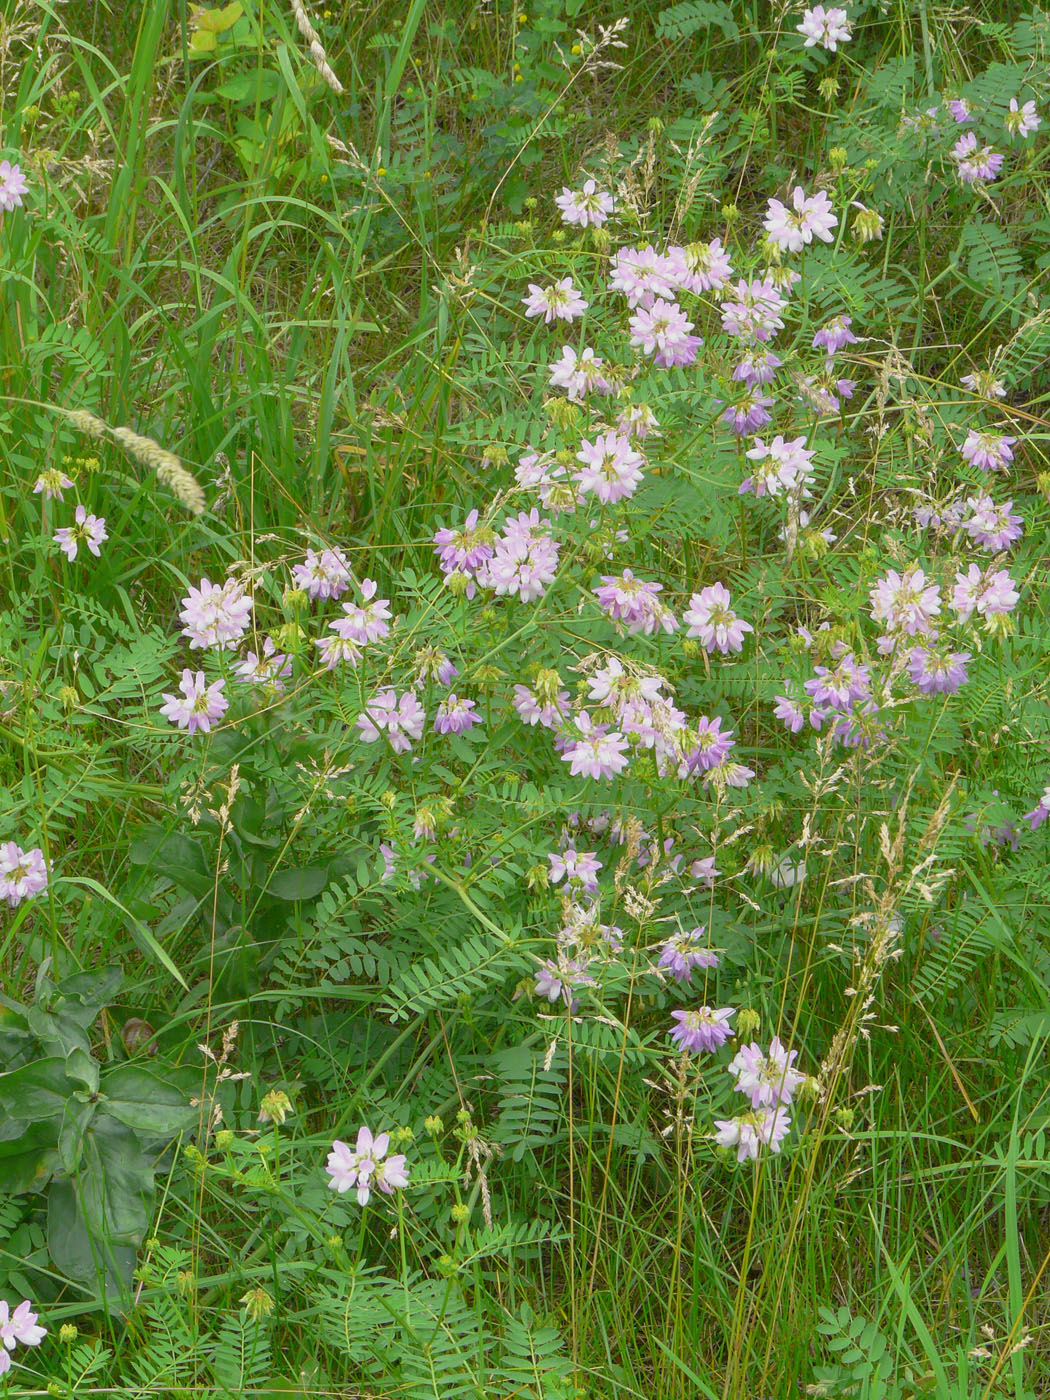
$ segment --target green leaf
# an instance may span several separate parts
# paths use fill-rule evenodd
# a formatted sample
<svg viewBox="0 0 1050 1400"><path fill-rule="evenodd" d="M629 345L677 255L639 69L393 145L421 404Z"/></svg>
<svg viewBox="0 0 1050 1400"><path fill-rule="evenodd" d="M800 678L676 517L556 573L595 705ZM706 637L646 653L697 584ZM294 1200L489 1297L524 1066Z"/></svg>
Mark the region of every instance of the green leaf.
<svg viewBox="0 0 1050 1400"><path fill-rule="evenodd" d="M195 1123L196 1114L182 1089L152 1071L134 1064L122 1064L104 1073L102 1080L102 1091L106 1098L101 1107L104 1113L133 1129L140 1136L169 1138Z"/></svg>
<svg viewBox="0 0 1050 1400"><path fill-rule="evenodd" d="M58 1131L56 1123L20 1123L13 1120L0 1126L0 1186L5 1197L42 1189L58 1164Z"/></svg>
<svg viewBox="0 0 1050 1400"><path fill-rule="evenodd" d="M32 1122L63 1117L67 1110L69 1099L75 1087L65 1075L65 1058L51 1057L37 1060L21 1068L0 1075L0 1111L5 1117Z"/></svg>
<svg viewBox="0 0 1050 1400"><path fill-rule="evenodd" d="M153 826L140 831L129 849L129 857L133 864L145 866L160 875L167 877L189 893L201 898L212 890L214 881L202 848L199 843L179 832L171 832L160 826Z"/></svg>
<svg viewBox="0 0 1050 1400"><path fill-rule="evenodd" d="M279 871L271 878L266 888L268 893L279 899L290 901L302 901L311 899L317 896L328 882L328 867L311 866L297 869L287 869Z"/></svg>
<svg viewBox="0 0 1050 1400"><path fill-rule="evenodd" d="M108 1243L99 1239L90 1231L80 1210L76 1191L72 1181L63 1180L52 1183L48 1195L48 1248L56 1269L66 1277L86 1285L94 1285L106 1296L120 1298L130 1290L137 1253L133 1247Z"/></svg>

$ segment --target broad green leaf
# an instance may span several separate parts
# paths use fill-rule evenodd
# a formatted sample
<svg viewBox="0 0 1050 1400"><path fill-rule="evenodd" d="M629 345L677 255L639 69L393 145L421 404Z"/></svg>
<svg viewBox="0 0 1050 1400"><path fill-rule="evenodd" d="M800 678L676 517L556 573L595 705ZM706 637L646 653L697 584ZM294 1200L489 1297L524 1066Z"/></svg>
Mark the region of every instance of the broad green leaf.
<svg viewBox="0 0 1050 1400"><path fill-rule="evenodd" d="M21 1068L0 1075L0 1111L5 1117L32 1122L62 1117L66 1112L70 1097L76 1086L65 1076L65 1058L51 1057L37 1060Z"/></svg>
<svg viewBox="0 0 1050 1400"><path fill-rule="evenodd" d="M125 1245L115 1245L99 1239L89 1230L79 1207L76 1191L70 1180L52 1182L48 1195L48 1248L56 1269L66 1277L99 1290L107 1297L120 1298L130 1291L136 1259L135 1248Z"/></svg>
<svg viewBox="0 0 1050 1400"><path fill-rule="evenodd" d="M44 1123L20 1123L13 1120L0 1129L0 1196L11 1196L42 1189L58 1164L58 1126L54 1120Z"/></svg>
<svg viewBox="0 0 1050 1400"><path fill-rule="evenodd" d="M328 882L328 867L312 866L299 869L287 869L279 871L272 877L267 886L267 893L285 901L301 901L316 897Z"/></svg>
<svg viewBox="0 0 1050 1400"><path fill-rule="evenodd" d="M171 1137L196 1122L197 1111L189 1105L187 1094L175 1084L148 1069L135 1064L123 1064L105 1072L100 1083L105 1098L100 1107L104 1113L135 1130L139 1136Z"/></svg>

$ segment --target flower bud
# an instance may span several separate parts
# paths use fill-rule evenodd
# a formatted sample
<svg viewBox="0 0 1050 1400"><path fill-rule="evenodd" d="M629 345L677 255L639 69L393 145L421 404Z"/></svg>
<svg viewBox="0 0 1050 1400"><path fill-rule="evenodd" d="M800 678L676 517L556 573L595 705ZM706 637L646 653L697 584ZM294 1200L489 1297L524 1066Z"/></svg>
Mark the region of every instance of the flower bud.
<svg viewBox="0 0 1050 1400"><path fill-rule="evenodd" d="M249 1318L254 1321L270 1316L274 1308L274 1300L264 1287L259 1286L250 1290L239 1298Z"/></svg>
<svg viewBox="0 0 1050 1400"><path fill-rule="evenodd" d="M837 146L831 148L828 154L829 162L832 170L836 173L841 173L846 167L848 160L848 153L846 149L842 147Z"/></svg>
<svg viewBox="0 0 1050 1400"><path fill-rule="evenodd" d="M440 1116L436 1115L428 1115L424 1121L424 1130L430 1136L435 1138L441 1135L444 1131L444 1123Z"/></svg>
<svg viewBox="0 0 1050 1400"><path fill-rule="evenodd" d="M452 1206L450 1214L452 1219L457 1225L465 1223L469 1219L470 1213L470 1207L464 1203L457 1203Z"/></svg>
<svg viewBox="0 0 1050 1400"><path fill-rule="evenodd" d="M285 1092L278 1090L270 1090L263 1096L257 1121L264 1122L272 1122L279 1126L283 1124L288 1114L294 1112L292 1102Z"/></svg>
<svg viewBox="0 0 1050 1400"><path fill-rule="evenodd" d="M761 1025L761 1016L756 1010L749 1008L743 1008L738 1011L736 1019L737 1038L742 1041L752 1039L758 1032Z"/></svg>
<svg viewBox="0 0 1050 1400"><path fill-rule="evenodd" d="M870 241L881 240L883 233L884 221L881 215L875 210L860 205L853 217L851 228L852 236L857 243L862 246Z"/></svg>

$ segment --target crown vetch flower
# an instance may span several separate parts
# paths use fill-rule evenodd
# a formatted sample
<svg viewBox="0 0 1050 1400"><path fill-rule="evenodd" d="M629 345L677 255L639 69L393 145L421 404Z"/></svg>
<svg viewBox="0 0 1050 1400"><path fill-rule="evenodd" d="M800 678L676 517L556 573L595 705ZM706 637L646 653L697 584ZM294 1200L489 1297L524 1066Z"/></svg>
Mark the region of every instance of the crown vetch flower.
<svg viewBox="0 0 1050 1400"><path fill-rule="evenodd" d="M160 712L171 722L191 734L199 730L204 733L209 732L212 726L228 710L229 702L224 693L225 682L221 679L208 684L202 671L194 672L187 668L183 670L179 686L181 697L168 693L161 694L165 704L160 707Z"/></svg>
<svg viewBox="0 0 1050 1400"><path fill-rule="evenodd" d="M1028 822L1031 830L1037 830L1050 816L1050 786L1046 786L1033 811L1024 814L1023 820Z"/></svg>
<svg viewBox="0 0 1050 1400"><path fill-rule="evenodd" d="M22 901L39 895L48 886L48 868L42 850L38 848L24 850L13 841L0 843L0 901L6 901L11 908L17 907Z"/></svg>
<svg viewBox="0 0 1050 1400"><path fill-rule="evenodd" d="M770 199L763 224L773 242L784 251L797 252L817 238L825 242L832 242L832 231L839 223L827 195L823 190L807 197L802 187L796 185L791 196L791 208L778 199Z"/></svg>
<svg viewBox="0 0 1050 1400"><path fill-rule="evenodd" d="M570 1011L576 1011L578 1000L573 993L576 988L595 985L595 978L588 971L591 959L586 956L571 958L562 951L556 961L544 960L534 974L534 993L552 1003L563 1001Z"/></svg>
<svg viewBox="0 0 1050 1400"><path fill-rule="evenodd" d="M31 1346L39 1345L47 1333L47 1329L38 1325L38 1314L33 1311L30 1300L24 1300L11 1313L6 1300L0 1300L0 1341L6 1349L13 1350L16 1344Z"/></svg>
<svg viewBox="0 0 1050 1400"><path fill-rule="evenodd" d="M553 885L564 879L569 884L579 885L585 892L594 893L598 888L598 874L603 864L597 857L596 852L579 852L570 844L562 853L549 853L547 858L550 865L550 880Z"/></svg>
<svg viewBox="0 0 1050 1400"><path fill-rule="evenodd" d="M557 576L560 546L551 533L551 520L540 516L535 507L530 512L507 518L501 536L497 538L492 555L479 569L477 575L478 582L501 596L516 595L525 603L541 598Z"/></svg>
<svg viewBox="0 0 1050 1400"><path fill-rule="evenodd" d="M563 388L571 401L580 401L587 393L608 394L613 392L613 384L602 372L604 361L596 355L592 348L586 347L579 356L571 346L562 346L561 359L551 365L549 375L550 386Z"/></svg>
<svg viewBox="0 0 1050 1400"><path fill-rule="evenodd" d="M392 688L383 688L370 700L356 722L364 743L375 742L385 733L392 749L399 754L409 751L413 742L422 738L425 716L425 710L412 691L406 691L399 698Z"/></svg>
<svg viewBox="0 0 1050 1400"><path fill-rule="evenodd" d="M451 733L458 734L465 732L483 723L481 716L476 711L476 702L469 698L461 698L451 692L439 705L435 718L434 727L435 732L445 734Z"/></svg>
<svg viewBox="0 0 1050 1400"><path fill-rule="evenodd" d="M812 478L810 465L816 449L806 449L804 436L788 441L778 433L768 446L761 437L755 437L755 446L746 452L747 458L757 464L752 473L739 487L740 495L751 490L758 499L768 494L776 498L783 490L791 491L810 482Z"/></svg>
<svg viewBox="0 0 1050 1400"><path fill-rule="evenodd" d="M658 627L669 634L677 630L679 622L658 596L662 589L661 584L636 578L631 569L625 568L620 576L601 576L601 585L593 591L600 605L608 616L623 623L629 632L651 635Z"/></svg>
<svg viewBox="0 0 1050 1400"><path fill-rule="evenodd" d="M1017 438L1000 433L971 430L959 451L966 461L984 471L1006 471L1008 463L1012 461L1014 455L1012 450Z"/></svg>
<svg viewBox="0 0 1050 1400"><path fill-rule="evenodd" d="M1030 134L1039 128L1041 121L1037 111L1035 102L1030 100L1019 106L1017 98L1012 98L1004 121L1007 131L1024 139Z"/></svg>
<svg viewBox="0 0 1050 1400"><path fill-rule="evenodd" d="M655 297L673 301L676 283L676 268L673 260L657 252L651 244L642 249L623 247L614 254L610 286L611 290L623 292L630 308L652 307Z"/></svg>
<svg viewBox="0 0 1050 1400"><path fill-rule="evenodd" d="M587 309L588 304L573 285L571 277L566 277L544 287L534 283L529 283L529 294L522 299L528 317L542 316L547 324L556 319L570 322Z"/></svg>
<svg viewBox="0 0 1050 1400"><path fill-rule="evenodd" d="M697 967L707 969L717 967L719 959L715 950L700 943L706 932L706 926L701 925L687 932L680 932L671 936L663 945L657 967L669 970L678 983L690 984L692 970ZM694 861L694 865L703 863Z"/></svg>
<svg viewBox="0 0 1050 1400"><path fill-rule="evenodd" d="M599 227L605 223L615 207L612 195L599 189L594 179L588 178L580 191L573 191L564 186L561 194L555 197L555 202L561 211L561 216L564 223L585 228L589 225Z"/></svg>
<svg viewBox="0 0 1050 1400"><path fill-rule="evenodd" d="M182 635L188 638L191 650L215 647L226 649L232 648L250 626L253 603L251 598L245 595L242 585L232 578L221 585L213 584L205 576L197 587L191 586L188 594L183 600L179 617L184 624Z"/></svg>
<svg viewBox="0 0 1050 1400"><path fill-rule="evenodd" d="M386 638L390 632L391 613L389 600L375 597L379 587L373 579L365 578L358 587L363 600L362 604L343 603L342 608L345 616L332 622L329 627L339 636L363 646Z"/></svg>
<svg viewBox="0 0 1050 1400"><path fill-rule="evenodd" d="M960 125L975 121L972 106L966 98L957 98L948 101L947 106L955 122Z"/></svg>
<svg viewBox="0 0 1050 1400"><path fill-rule="evenodd" d="M736 1079L736 1089L750 1097L753 1108L773 1107L779 1104L790 1104L798 1087L806 1077L792 1067L799 1053L795 1050L788 1051L777 1036L773 1036L768 1052L763 1052L759 1045L753 1042L741 1048L729 1065L729 1071Z"/></svg>
<svg viewBox="0 0 1050 1400"><path fill-rule="evenodd" d="M944 694L954 694L968 679L966 664L971 658L970 652L953 652L947 653L924 647L917 647L909 654L908 673L911 680L923 695Z"/></svg>
<svg viewBox="0 0 1050 1400"><path fill-rule="evenodd" d="M351 577L347 558L341 549L325 549L319 552L309 547L304 562L293 566L292 575L296 586L304 590L311 599L336 599L350 586Z"/></svg>
<svg viewBox="0 0 1050 1400"><path fill-rule="evenodd" d="M284 680L292 673L292 662L286 654L277 651L274 641L267 635L263 641L261 655L249 650L244 659L234 664L233 671L244 682L259 685L268 685L279 691L284 690Z"/></svg>
<svg viewBox="0 0 1050 1400"><path fill-rule="evenodd" d="M857 337L851 332L852 318L844 314L831 319L813 335L812 344L814 348L824 348L830 357L847 345L857 343Z"/></svg>
<svg viewBox="0 0 1050 1400"><path fill-rule="evenodd" d="M50 468L41 473L37 478L33 488L34 494L44 493L45 499L55 499L62 500L64 491L73 487L73 480L58 468Z"/></svg>
<svg viewBox="0 0 1050 1400"><path fill-rule="evenodd" d="M694 324L675 301L659 301L648 307L642 306L630 318L630 344L653 358L655 365L665 368L694 363L699 348L703 343L700 337L691 334Z"/></svg>
<svg viewBox="0 0 1050 1400"><path fill-rule="evenodd" d="M28 191L28 184L20 166L5 160L0 161L0 209L8 211L23 204L22 196Z"/></svg>
<svg viewBox="0 0 1050 1400"><path fill-rule="evenodd" d="M787 302L770 278L748 280L739 280L732 289L736 299L724 301L721 308L722 327L727 333L739 338L765 342L773 338L776 332L785 326L780 314Z"/></svg>
<svg viewBox="0 0 1050 1400"><path fill-rule="evenodd" d="M964 528L974 542L982 547L996 551L1007 549L1023 535L1023 516L1012 512L1013 500L1008 500L1000 505L996 504L990 495L983 492L965 501L972 515L964 522Z"/></svg>
<svg viewBox="0 0 1050 1400"><path fill-rule="evenodd" d="M843 8L833 7L826 8L822 5L817 5L811 9L804 10L802 21L795 28L803 36L805 49L818 45L830 52L836 52L838 44L848 42L852 37L852 30L847 11Z"/></svg>
<svg viewBox="0 0 1050 1400"><path fill-rule="evenodd" d="M984 572L975 564L971 564L965 573L957 572L952 597L952 606L962 622L968 621L974 611L986 618L1010 613L1020 598L1013 580L1007 571L990 569Z"/></svg>
<svg viewBox="0 0 1050 1400"><path fill-rule="evenodd" d="M76 560L79 545L83 542L94 556L100 557L100 544L108 538L105 519L86 512L83 504L76 506L74 526L57 529L53 537L54 541L58 543L70 562Z"/></svg>
<svg viewBox="0 0 1050 1400"><path fill-rule="evenodd" d="M892 569L869 590L872 620L885 622L889 628L913 636L918 635L927 636L933 631L933 620L941 611L940 590L936 584L927 582L924 570L913 564L901 575Z"/></svg>
<svg viewBox="0 0 1050 1400"><path fill-rule="evenodd" d="M593 494L602 504L614 504L633 495L643 477L644 458L632 446L629 439L613 432L601 434L592 442L584 439L576 456L583 466L574 476L584 494Z"/></svg>
<svg viewBox="0 0 1050 1400"><path fill-rule="evenodd" d="M570 695L567 689L559 689L556 696L550 700L540 699L530 687L517 683L514 687L513 705L521 719L532 727L539 725L546 728L555 729L568 720L570 712Z"/></svg>
<svg viewBox="0 0 1050 1400"><path fill-rule="evenodd" d="M720 652L724 654L741 651L745 635L753 631L751 624L739 618L731 608L731 595L720 581L692 594L689 607L683 614L683 620L687 625L686 636L698 639L708 653Z"/></svg>
<svg viewBox="0 0 1050 1400"><path fill-rule="evenodd" d="M718 1130L714 1137L717 1145L728 1148L736 1147L738 1161L757 1160L761 1146L767 1147L774 1153L780 1153L781 1143L790 1130L791 1118L784 1107L773 1109L757 1109L729 1120L715 1120L715 1126Z"/></svg>
<svg viewBox="0 0 1050 1400"><path fill-rule="evenodd" d="M678 288L688 293L697 294L720 290L732 276L733 268L719 237L707 242L696 242L683 246L670 246L667 251L668 262L673 270L673 277Z"/></svg>
<svg viewBox="0 0 1050 1400"><path fill-rule="evenodd" d="M712 1052L721 1047L731 1034L730 1019L735 1013L735 1008L722 1008L717 1010L705 1006L691 1011L675 1010L671 1012L671 1019L676 1023L668 1033L679 1049L691 1053Z"/></svg>
<svg viewBox="0 0 1050 1400"><path fill-rule="evenodd" d="M745 353L734 369L731 376L734 381L742 382L752 389L769 383L776 377L776 372L782 365L782 361L774 352L759 348L753 348Z"/></svg>
<svg viewBox="0 0 1050 1400"><path fill-rule="evenodd" d="M359 1129L354 1149L341 1140L335 1140L326 1165L330 1188L341 1194L355 1188L358 1202L363 1207L369 1200L373 1186L387 1194L408 1186L408 1171L404 1154L387 1155L390 1143L389 1133L381 1133L374 1138L367 1125Z"/></svg>
<svg viewBox="0 0 1050 1400"><path fill-rule="evenodd" d="M623 772L628 764L628 741L623 734L607 725L595 725L587 712L583 711L574 719L578 737L566 744L561 754L562 760L570 764L570 771L573 776L586 776L597 780L613 778Z"/></svg>
<svg viewBox="0 0 1050 1400"><path fill-rule="evenodd" d="M964 183L975 183L979 181L993 181L1000 174L1005 157L988 146L978 148L977 135L973 132L968 132L961 136L952 148L951 157L956 163L959 179Z"/></svg>

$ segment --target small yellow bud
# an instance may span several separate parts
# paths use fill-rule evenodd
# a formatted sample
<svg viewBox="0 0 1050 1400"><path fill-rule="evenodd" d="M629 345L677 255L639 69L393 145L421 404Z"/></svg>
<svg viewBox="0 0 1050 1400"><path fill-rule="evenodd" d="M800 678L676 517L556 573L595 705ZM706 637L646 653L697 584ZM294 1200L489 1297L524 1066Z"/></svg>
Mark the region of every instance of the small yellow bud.
<svg viewBox="0 0 1050 1400"><path fill-rule="evenodd" d="M457 1203L452 1206L450 1213L452 1219L457 1225L465 1223L469 1219L470 1213L470 1207L464 1203Z"/></svg>
<svg viewBox="0 0 1050 1400"><path fill-rule="evenodd" d="M272 1122L278 1125L283 1125L288 1114L294 1112L292 1103L287 1094L279 1090L271 1090L263 1096L257 1121L264 1122Z"/></svg>
<svg viewBox="0 0 1050 1400"><path fill-rule="evenodd" d="M240 1300L249 1318L255 1321L270 1316L274 1308L274 1299L265 1288L259 1286L245 1293Z"/></svg>
<svg viewBox="0 0 1050 1400"><path fill-rule="evenodd" d="M440 1136L444 1131L444 1123L440 1116L436 1115L428 1115L424 1122L424 1128L427 1134L432 1137Z"/></svg>
<svg viewBox="0 0 1050 1400"><path fill-rule="evenodd" d="M77 1326L71 1323L63 1323L59 1330L59 1338L60 1342L66 1345L70 1345L75 1342L79 1334Z"/></svg>
<svg viewBox="0 0 1050 1400"><path fill-rule="evenodd" d="M736 1020L737 1038L742 1041L750 1039L758 1033L761 1025L761 1017L758 1012L750 1008L743 1008L738 1012Z"/></svg>

